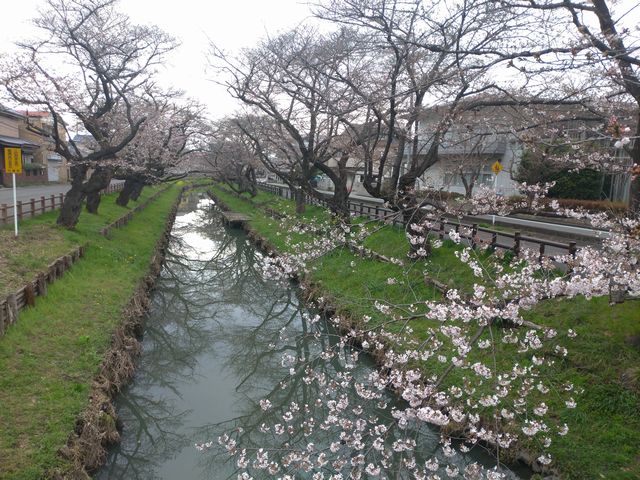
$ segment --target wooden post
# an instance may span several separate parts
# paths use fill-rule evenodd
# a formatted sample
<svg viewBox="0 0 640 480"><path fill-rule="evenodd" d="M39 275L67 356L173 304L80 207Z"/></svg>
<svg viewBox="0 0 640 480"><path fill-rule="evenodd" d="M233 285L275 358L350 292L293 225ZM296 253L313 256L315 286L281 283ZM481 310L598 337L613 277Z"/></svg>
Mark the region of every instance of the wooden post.
<svg viewBox="0 0 640 480"><path fill-rule="evenodd" d="M577 251L576 244L576 242L575 241L571 241L573 242L569 242L569 254L571 254L574 259Z"/></svg>
<svg viewBox="0 0 640 480"><path fill-rule="evenodd" d="M5 204L1 204L0 207L0 220L3 222L1 223L6 223L7 221L7 205Z"/></svg>
<svg viewBox="0 0 640 480"><path fill-rule="evenodd" d="M35 215L35 200L36 199L32 198L30 200L31 213L31 217L34 217Z"/></svg>
<svg viewBox="0 0 640 480"><path fill-rule="evenodd" d="M4 335L5 331L5 323L7 319L6 310L6 301L2 301L4 302L0 302L0 337Z"/></svg>
<svg viewBox="0 0 640 480"><path fill-rule="evenodd" d="M25 285L24 290L24 301L26 306L30 306L31 307L35 306L35 297L36 295L35 290L33 284L29 282Z"/></svg>
<svg viewBox="0 0 640 480"><path fill-rule="evenodd" d="M56 206L55 195L53 194L50 195L51 205L51 210L55 210Z"/></svg>
<svg viewBox="0 0 640 480"><path fill-rule="evenodd" d="M497 232L493 232L492 235L491 244L491 248L495 250L495 249L497 245Z"/></svg>
<svg viewBox="0 0 640 480"><path fill-rule="evenodd" d="M521 246L520 247L521 239L521 232L517 230L514 234L514 245L513 249L514 253L519 254Z"/></svg>
<svg viewBox="0 0 640 480"><path fill-rule="evenodd" d="M62 193L59 194L60 205L61 207L64 202L64 194Z"/></svg>
<svg viewBox="0 0 640 480"><path fill-rule="evenodd" d="M471 246L474 250L476 247L476 238L478 230L478 225L475 223L472 224L471 239Z"/></svg>
<svg viewBox="0 0 640 480"><path fill-rule="evenodd" d="M58 258L55 263L56 267L56 278L61 278L63 275L65 271L65 266L64 259L62 258Z"/></svg>
<svg viewBox="0 0 640 480"><path fill-rule="evenodd" d="M18 219L21 220L22 220L23 216L23 206L22 201L17 201L17 209Z"/></svg>
<svg viewBox="0 0 640 480"><path fill-rule="evenodd" d="M9 325L17 323L19 314L18 311L17 298L15 293L13 293L8 295L7 299L7 303L8 323Z"/></svg>
<svg viewBox="0 0 640 480"><path fill-rule="evenodd" d="M443 216L440 217L439 234L439 239L442 240L444 239L445 221L445 217Z"/></svg>
<svg viewBox="0 0 640 480"><path fill-rule="evenodd" d="M539 262L541 262L544 256L545 250L545 244L544 242L540 242L539 247Z"/></svg>
<svg viewBox="0 0 640 480"><path fill-rule="evenodd" d="M46 204L45 197L41 195L40 200L41 212L44 213L45 213L46 209Z"/></svg>
<svg viewBox="0 0 640 480"><path fill-rule="evenodd" d="M36 281L38 293L39 296L46 296L47 294L47 285L46 278L45 274L41 273L39 273Z"/></svg>

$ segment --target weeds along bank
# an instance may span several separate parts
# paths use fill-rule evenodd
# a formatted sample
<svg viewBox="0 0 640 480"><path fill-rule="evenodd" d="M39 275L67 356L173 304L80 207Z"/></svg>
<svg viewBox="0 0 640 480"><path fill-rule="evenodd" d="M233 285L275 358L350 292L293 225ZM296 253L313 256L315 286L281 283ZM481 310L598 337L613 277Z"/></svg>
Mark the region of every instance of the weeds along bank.
<svg viewBox="0 0 640 480"><path fill-rule="evenodd" d="M538 392L535 383L529 397L555 413L547 421L554 429L568 425L568 435L555 435L547 450L554 460L551 468L563 478L587 479L592 478L632 479L640 477L638 459L640 440L639 374L640 370L640 315L637 302L632 301L609 307L607 298L586 299L578 297L570 300L556 300L539 303L525 318L531 324L560 332L570 330L577 335L561 343L569 350L566 356L551 343L539 352L554 359L551 365L540 369L540 380L558 389L571 385L572 392ZM383 328L401 340L394 347L399 353L428 341L430 324L415 307L417 301L437 300L440 296L437 285L454 287L464 294L470 294L477 280L456 256L461 247L447 241L426 261L410 262L405 258L408 248L403 231L387 226L378 226L363 243L379 255L361 255L345 248L331 249L307 263L304 283L308 296L331 306L337 315L361 331ZM323 246L314 244L314 230L322 229L328 213L311 205L302 217L294 217L294 204L262 192L254 199L240 198L220 186L212 191L230 209L250 216L249 228L267 248L285 254L294 252L298 255ZM538 442L525 439L514 449L501 451L502 461L522 460L533 465L542 448ZM497 340L496 368L507 368L518 354L517 347ZM441 375L447 366L434 357L410 366L419 368L423 375ZM495 334L500 340L507 335L501 328L493 328L478 338L480 342ZM397 321L388 323L389 315L380 314L380 305L391 305ZM469 361L480 361L493 353L486 351L471 354ZM477 396L490 392L495 385L478 386ZM490 419L492 408L478 409L478 414ZM567 394L576 401L574 408L566 408ZM456 352L444 349L442 355L450 358ZM453 384L460 378L448 378ZM393 261L382 261L380 255Z"/></svg>
<svg viewBox="0 0 640 480"><path fill-rule="evenodd" d="M136 214L126 226L111 231L107 239L99 231L127 212L124 208L115 206L111 197L104 197L99 215L83 214L76 231L61 231L65 241L71 244L87 244L85 255L62 279L50 285L46 297L39 299L34 307L22 310L18 324L12 326L0 342L0 479L79 478L86 476L82 467L95 468L104 458L103 445L118 438L110 398L133 371L132 357L139 348L135 337L139 332L139 317L146 305L146 294L160 268L164 235L170 230L181 189L175 184ZM25 230L53 228L54 214L46 214L25 225ZM140 204L158 190L150 188L140 200Z"/></svg>

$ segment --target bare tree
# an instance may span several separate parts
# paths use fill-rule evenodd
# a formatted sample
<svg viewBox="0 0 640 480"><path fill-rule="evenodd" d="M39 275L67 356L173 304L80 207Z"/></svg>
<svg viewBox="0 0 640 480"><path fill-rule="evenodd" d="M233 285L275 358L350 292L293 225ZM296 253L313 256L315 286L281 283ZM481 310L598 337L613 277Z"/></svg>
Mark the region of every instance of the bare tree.
<svg viewBox="0 0 640 480"><path fill-rule="evenodd" d="M67 195L58 220L59 224L72 228L78 221L83 199L108 185L119 153L137 134L146 117L132 107L133 98L145 96L151 85L155 67L162 62L165 54L176 46L175 40L155 27L135 25L124 15L116 10L116 0L47 0L47 7L34 22L41 32L40 38L19 44L23 52L17 57L5 63L2 76L4 88L15 101L49 110L54 120L53 134L56 151L71 163L72 187ZM96 147L87 153L57 133L59 118L69 118L92 136ZM93 173L88 180L84 179L91 168ZM62 129L69 136L67 124Z"/></svg>
<svg viewBox="0 0 640 480"><path fill-rule="evenodd" d="M264 41L256 48L246 51L238 58L230 58L214 46L211 60L223 76L221 83L227 86L232 95L248 106L250 113L239 124L245 135L252 140L257 154L267 168L277 173L294 191L299 211L303 209L305 193L320 196L310 181L317 171L324 173L334 183L334 194L328 201L333 211L347 213L346 201L348 197L347 174L344 168L349 154L349 136L340 136L346 131L346 123L355 121L357 109L355 103L356 99L350 86L336 80L339 70L348 68L352 42L341 32L323 37L315 30L302 27Z"/></svg>

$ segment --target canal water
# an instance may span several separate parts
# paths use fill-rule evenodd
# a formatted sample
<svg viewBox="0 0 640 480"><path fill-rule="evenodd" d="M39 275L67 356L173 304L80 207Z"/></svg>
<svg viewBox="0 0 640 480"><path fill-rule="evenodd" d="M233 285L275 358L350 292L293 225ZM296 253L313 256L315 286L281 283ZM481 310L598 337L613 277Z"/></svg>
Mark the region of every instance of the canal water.
<svg viewBox="0 0 640 480"><path fill-rule="evenodd" d="M99 479L165 479L176 480L237 478L236 462L215 442L220 434L235 430L241 447L279 448L285 441L291 444L312 443L326 445L322 430L317 428L309 438L297 433L283 435L265 434L260 425L283 423L281 416L292 403L314 405L318 387L305 381L302 375L288 376L290 367L283 360L295 358L310 363L330 381L341 381L348 352L323 361L318 353L336 344L337 338L300 303L297 286L265 279L261 267L262 254L256 250L243 232L223 226L219 212L211 200L196 193L184 197L175 222L163 270L154 292L144 334L143 350L133 382L118 397L116 407L124 425L121 443L110 450L106 466L95 475ZM438 454L438 433L423 426L415 435L423 461ZM364 406L366 414L389 419L396 400L390 393L386 401ZM492 466L492 459L477 447L469 453L456 455L460 466L476 461ZM375 366L362 355L352 375L364 378ZM258 401L268 396L274 407L267 411L262 410ZM211 449L201 452L194 445L214 441ZM282 477L262 472L253 473L255 479ZM310 478L310 474L289 471L297 478ZM318 423L323 412L314 412ZM352 402L360 402L353 391Z"/></svg>

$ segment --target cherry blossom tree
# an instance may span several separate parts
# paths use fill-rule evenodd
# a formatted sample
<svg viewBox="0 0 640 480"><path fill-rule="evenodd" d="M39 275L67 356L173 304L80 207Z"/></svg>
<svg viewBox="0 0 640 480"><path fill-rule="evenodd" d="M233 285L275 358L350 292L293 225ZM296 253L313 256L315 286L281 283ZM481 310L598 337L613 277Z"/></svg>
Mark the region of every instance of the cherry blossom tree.
<svg viewBox="0 0 640 480"><path fill-rule="evenodd" d="M632 177L630 189L630 204L636 212L640 204L640 186L635 165L640 164L640 142L635 140L640 136L640 60L635 46L638 42L637 19L637 5L626 2L609 2L602 0L554 2L545 0L541 1L522 2L506 0L500 3L522 15L529 15L533 20L534 29L542 47L536 52L521 52L520 56L511 59L511 66L521 74L534 81L544 85L557 81L561 75L566 83L587 85L601 115L609 119L604 125L602 133L607 136L612 146L619 150L618 154L579 155L579 159L572 159L576 165L598 168L606 173L623 174ZM631 161L625 162L624 157L628 157ZM555 35L548 32L562 32Z"/></svg>
<svg viewBox="0 0 640 480"><path fill-rule="evenodd" d="M119 153L136 135L146 118L141 112L134 109L133 100L145 96L156 68L176 45L174 40L156 27L137 25L117 10L117 0L47 0L47 8L33 21L40 31L40 37L19 44L22 50L18 57L3 62L3 87L15 101L48 110L54 120L53 134L56 151L71 163L72 187L66 197L58 219L59 224L72 228L78 221L83 200L108 185ZM70 125L77 125L93 137L93 147L89 152L58 134L59 122L61 118L68 119L61 129L69 137ZM84 178L92 170L89 180Z"/></svg>
<svg viewBox="0 0 640 480"><path fill-rule="evenodd" d="M257 187L255 170L261 164L252 141L239 126L237 118L226 118L214 123L208 142L207 154L202 160L201 171L224 183L230 188L238 193L248 193L252 196L257 195Z"/></svg>
<svg viewBox="0 0 640 480"><path fill-rule="evenodd" d="M117 205L126 206L130 198L136 200L145 186L166 180L167 172L175 169L183 163L189 163L189 159L205 150L205 139L209 126L204 116L204 107L196 101L181 99L178 94L170 92L154 95L152 104L146 105L146 120L132 141L121 151L117 154L119 165L114 172L114 177L124 179L125 183L116 201Z"/></svg>
<svg viewBox="0 0 640 480"><path fill-rule="evenodd" d="M524 249L506 254L477 239L470 246L455 229L446 234L458 247L455 254L473 279L470 289L441 286L441 294L400 304L375 300L376 317L329 315L330 327L343 333L339 343L321 347L312 357L283 355L283 387L299 380L314 387L313 400L276 404L271 393L258 404L276 418L257 427L266 437L283 440L274 448L244 442L249 434L240 426L220 436L219 443L236 458L240 480L262 475L290 478L301 472L315 479L374 478L387 475L396 478L506 478L500 466L505 459L525 457L536 471L555 473L549 447L571 431L571 425L556 422L564 411L575 408L583 389L562 377L563 363L571 357L571 343L578 333L568 326L555 328L531 322L528 312L544 301L609 296L611 303L640 298L640 219L634 211L620 216L562 209L551 201L551 207L560 214L585 220L607 232L598 244L552 258ZM409 273L426 266L428 250L442 248L442 242L428 235L433 226L428 218L404 215L407 209L431 205L453 214L505 213L519 206L486 191L464 202L435 205L433 200L414 197L415 181L436 159L448 132L463 113L496 106L512 106L524 112L522 121L505 130L538 146L563 144L569 151L556 161L577 167L610 161L609 147L629 148L633 141L626 125L599 102L612 92L610 78L617 78L624 89L637 64L618 34L604 3L530 2L520 4L467 2L457 11L453 5L425 6L416 1L352 1L329 2L317 8L320 17L369 33L368 81L350 80L344 71L331 72L363 99L357 124L348 125L365 160L365 187L374 196L394 202L407 229L413 260L385 259L402 272L389 277L388 284L410 288ZM300 225L299 220L286 218L278 221L297 232L314 232L314 239L302 244L291 242L284 256L264 259L264 275L271 280L304 277L324 255L346 247L365 256L372 253L362 245L368 225ZM479 444L496 453L496 468L486 471L473 464L461 470L455 463L455 456ZM441 455L421 459L413 426L428 424L439 427ZM383 418L364 407L383 400L384 390L396 391L406 403L393 409L391 418ZM523 185L523 207L536 210L551 185ZM363 379L352 372L362 350L377 359L381 368ZM563 132L566 123L583 117L596 126L575 140ZM439 109L439 118L429 129L431 137L420 131L420 116L426 106ZM527 26L533 36L506 44L512 22ZM618 70L594 77L599 93L580 76L593 75L595 66L613 63ZM322 358L344 368L332 379L317 366ZM568 25L553 14L566 10L579 31L562 35ZM587 14L597 14L602 35L592 34L591 24L582 22ZM332 306L311 287L308 293L319 309ZM486 79L496 65L504 65L506 80ZM323 442L310 445L305 439L321 429ZM603 148L596 153L590 148L598 141ZM593 48L607 55L595 60ZM403 172L403 157L409 157L408 169ZM352 261L354 276L359 259ZM356 390L355 401L347 392ZM211 442L197 448L212 448Z"/></svg>
<svg viewBox="0 0 640 480"><path fill-rule="evenodd" d="M305 194L323 198L309 181L318 171L326 175L334 185L332 197L326 199L333 210L348 216L346 204L348 196L346 164L354 148L352 138L345 133L347 124L357 119L357 98L348 85L335 81L339 70L350 69L354 41L345 31L323 36L313 29L301 27L265 40L253 49L243 52L239 58L232 58L213 47L212 62L218 69L223 83L233 95L248 107L248 113L239 124L244 133L253 142L257 155L269 170L273 171L292 187L299 211L303 209Z"/></svg>

